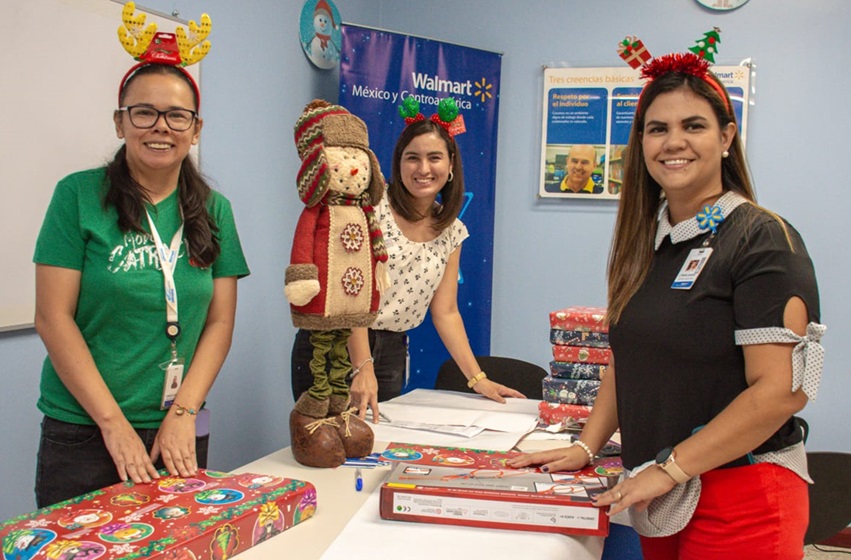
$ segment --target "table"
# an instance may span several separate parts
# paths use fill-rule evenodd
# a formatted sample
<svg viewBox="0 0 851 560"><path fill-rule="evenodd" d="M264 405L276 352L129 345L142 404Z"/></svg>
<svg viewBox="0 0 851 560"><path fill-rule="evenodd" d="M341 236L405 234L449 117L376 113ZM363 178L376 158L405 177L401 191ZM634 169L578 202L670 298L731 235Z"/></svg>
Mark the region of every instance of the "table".
<svg viewBox="0 0 851 560"><path fill-rule="evenodd" d="M321 469L302 466L295 461L290 448L285 448L234 470L235 474L249 472L309 481L317 488L317 511L314 517L240 554L240 560L279 560L285 557L294 557L303 560L326 558L342 558L389 557L379 548L387 548L397 556L410 560L470 556L463 551L470 548L476 556L496 560L502 558L514 560L525 557L533 550L536 560L563 558L597 560L602 557L603 537L571 537L555 534L399 522L379 519L377 503L377 489L389 473L388 468L362 469L364 487L360 493L354 490L354 468ZM364 531L362 536L345 530L353 518L357 520L357 531ZM387 442L375 442L374 451L383 451ZM333 545L338 536L345 541L345 547ZM369 507L360 511L365 502Z"/></svg>

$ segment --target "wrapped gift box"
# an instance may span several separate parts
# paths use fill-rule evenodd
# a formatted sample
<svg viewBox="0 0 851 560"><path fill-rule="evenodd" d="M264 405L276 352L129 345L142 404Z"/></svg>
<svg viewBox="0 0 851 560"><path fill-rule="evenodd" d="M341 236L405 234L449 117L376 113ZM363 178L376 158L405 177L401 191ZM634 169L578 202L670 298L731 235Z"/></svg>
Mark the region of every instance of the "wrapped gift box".
<svg viewBox="0 0 851 560"><path fill-rule="evenodd" d="M550 328L569 331L574 330L593 332L608 332L608 328L604 323L606 308L600 307L587 307L575 306L552 312L549 314L550 322Z"/></svg>
<svg viewBox="0 0 851 560"><path fill-rule="evenodd" d="M316 512L316 488L309 482L256 474L231 474L201 470L194 478L183 478L164 476L150 484L121 483L0 523L0 538L4 559L80 560L84 559L207 560L225 560L310 518Z"/></svg>
<svg viewBox="0 0 851 560"><path fill-rule="evenodd" d="M411 459L397 464L380 490L380 516L385 519L429 523L570 534L607 536L609 523L605 509L593 506L591 496L606 490L610 480L614 482L622 471L619 458L598 459L591 465L577 472L545 473L536 468L512 469L505 467L505 460L520 453L504 453L461 448L452 448L392 443L382 455L390 460Z"/></svg>
<svg viewBox="0 0 851 560"><path fill-rule="evenodd" d="M550 361L550 371L552 376L557 378L601 380L605 374L609 366L606 365L583 363Z"/></svg>
<svg viewBox="0 0 851 560"><path fill-rule="evenodd" d="M547 376L542 380L543 392L543 400L547 402L567 404L593 405L597 395L600 385L600 381L589 380L564 379Z"/></svg>
<svg viewBox="0 0 851 560"><path fill-rule="evenodd" d="M576 330L572 330L550 329L550 343L557 345L582 346L588 347L605 348L609 348L609 342L608 333Z"/></svg>
<svg viewBox="0 0 851 560"><path fill-rule="evenodd" d="M572 362L608 365L611 359L611 350L607 348L593 348L576 346L552 345L554 360L558 362Z"/></svg>
<svg viewBox="0 0 851 560"><path fill-rule="evenodd" d="M586 405L564 404L552 402L541 401L538 406L539 412L539 422L547 426L580 424L584 422L590 415L592 407Z"/></svg>

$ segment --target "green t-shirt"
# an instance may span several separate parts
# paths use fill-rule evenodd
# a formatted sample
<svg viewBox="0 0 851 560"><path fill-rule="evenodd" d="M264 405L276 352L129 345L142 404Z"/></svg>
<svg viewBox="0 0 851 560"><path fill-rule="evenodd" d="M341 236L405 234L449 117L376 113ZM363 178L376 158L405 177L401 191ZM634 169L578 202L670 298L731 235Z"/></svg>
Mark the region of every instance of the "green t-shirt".
<svg viewBox="0 0 851 560"><path fill-rule="evenodd" d="M141 219L146 233L122 232L117 225L117 213L114 208L104 209L102 199L106 183L104 167L72 174L59 182L53 195L36 243L34 262L82 271L80 290L75 319L104 380L131 424L139 428L157 428L166 413L160 409L166 365L171 360L171 344L165 334L166 312L163 274L146 218ZM181 244L174 274L181 332L177 339L178 356L185 360L184 374L190 370L192 358L205 323L213 292L213 278L247 276L249 272L237 233L229 200L214 191L208 200L207 208L219 230L217 234L222 251L211 267L203 269L190 265L185 244ZM47 416L70 423L93 424L92 420L60 380L48 356L43 366L38 407ZM165 245L169 245L181 222L176 189L173 194L148 210Z"/></svg>

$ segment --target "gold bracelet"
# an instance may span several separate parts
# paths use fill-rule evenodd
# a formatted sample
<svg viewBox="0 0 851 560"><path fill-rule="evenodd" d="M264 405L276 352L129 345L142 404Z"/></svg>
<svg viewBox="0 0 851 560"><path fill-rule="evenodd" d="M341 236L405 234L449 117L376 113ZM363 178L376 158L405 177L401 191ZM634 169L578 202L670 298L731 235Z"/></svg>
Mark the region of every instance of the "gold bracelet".
<svg viewBox="0 0 851 560"><path fill-rule="evenodd" d="M364 365L368 363L374 363L374 358L372 357L368 357L370 358L365 359L360 365L354 368L353 369L349 377L350 380L354 378L355 376L359 374Z"/></svg>
<svg viewBox="0 0 851 560"><path fill-rule="evenodd" d="M175 402L171 405L175 410L175 415L180 416L187 414L193 416L197 414L196 410L192 408L187 408L182 406Z"/></svg>
<svg viewBox="0 0 851 560"><path fill-rule="evenodd" d="M472 388L480 381L488 377L487 376L484 371L481 371L467 381L468 388Z"/></svg>
<svg viewBox="0 0 851 560"><path fill-rule="evenodd" d="M589 446L582 441L577 439L573 443L583 449L588 456L589 460L589 464L593 462L595 455L591 450Z"/></svg>

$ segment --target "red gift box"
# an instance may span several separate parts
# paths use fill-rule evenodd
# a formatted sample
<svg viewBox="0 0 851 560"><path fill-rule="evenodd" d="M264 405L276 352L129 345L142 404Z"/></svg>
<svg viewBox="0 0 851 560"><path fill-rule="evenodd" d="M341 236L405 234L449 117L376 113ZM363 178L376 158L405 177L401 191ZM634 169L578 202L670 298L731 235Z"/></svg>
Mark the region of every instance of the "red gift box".
<svg viewBox="0 0 851 560"><path fill-rule="evenodd" d="M571 331L608 332L608 328L604 322L606 312L606 308L602 307L591 307L574 306L549 313L550 328Z"/></svg>
<svg viewBox="0 0 851 560"><path fill-rule="evenodd" d="M641 40L636 37L627 36L618 47L619 56L627 62L631 68L637 69L651 59L652 57Z"/></svg>
<svg viewBox="0 0 851 560"><path fill-rule="evenodd" d="M232 474L201 470L193 478L163 477L149 484L121 483L17 517L0 524L0 538L4 559L97 560L121 559L170 560L225 560L311 517L316 511L316 489L310 482L256 474Z"/></svg>
<svg viewBox="0 0 851 560"><path fill-rule="evenodd" d="M505 452L392 443L382 455L386 459L400 461L380 489L380 516L385 519L405 521L581 535L607 536L610 523L605 509L594 506L591 497L607 489L609 480L614 481L623 470L619 458L598 459L591 465L576 472L544 473L536 468L512 469L505 467L505 460L521 454L517 452Z"/></svg>
<svg viewBox="0 0 851 560"><path fill-rule="evenodd" d="M546 425L553 425L577 423L581 420L583 421L589 417L592 409L592 406L573 404L564 404L541 401L538 406L539 410L539 420Z"/></svg>
<svg viewBox="0 0 851 560"><path fill-rule="evenodd" d="M559 345L552 345L554 360L558 362L575 362L608 365L611 359L611 349L605 348L597 348Z"/></svg>

